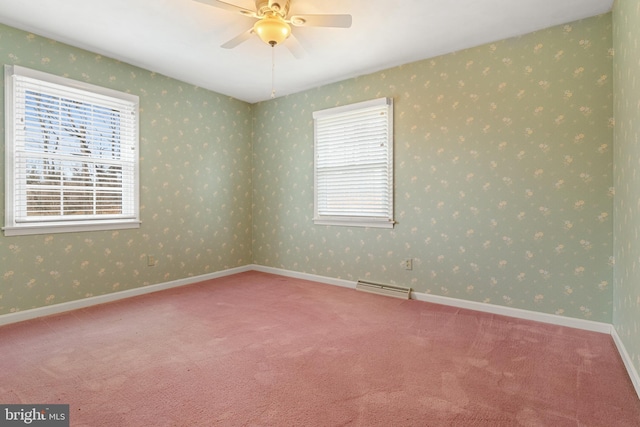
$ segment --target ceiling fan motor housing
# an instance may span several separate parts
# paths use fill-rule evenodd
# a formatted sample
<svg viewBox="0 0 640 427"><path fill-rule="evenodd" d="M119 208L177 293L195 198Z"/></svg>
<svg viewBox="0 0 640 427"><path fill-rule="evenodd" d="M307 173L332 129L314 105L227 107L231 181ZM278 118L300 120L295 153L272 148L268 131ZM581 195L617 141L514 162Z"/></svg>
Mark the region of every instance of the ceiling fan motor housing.
<svg viewBox="0 0 640 427"><path fill-rule="evenodd" d="M286 18L289 12L290 4L290 0L255 0L257 15L262 17L274 13L280 15L281 18Z"/></svg>

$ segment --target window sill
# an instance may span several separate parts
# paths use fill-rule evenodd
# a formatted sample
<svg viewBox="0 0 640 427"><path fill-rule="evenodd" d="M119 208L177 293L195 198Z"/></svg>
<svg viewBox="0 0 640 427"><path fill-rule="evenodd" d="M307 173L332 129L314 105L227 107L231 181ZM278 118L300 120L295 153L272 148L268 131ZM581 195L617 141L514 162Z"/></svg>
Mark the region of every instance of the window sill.
<svg viewBox="0 0 640 427"><path fill-rule="evenodd" d="M393 228L395 224L395 221L386 219L382 220L376 220L360 218L314 218L313 220L315 225L343 226L375 228Z"/></svg>
<svg viewBox="0 0 640 427"><path fill-rule="evenodd" d="M11 226L2 228L6 237L10 236L31 235L39 235L59 233L80 232L128 229L140 228L140 220L125 220L123 221L108 221L88 223L76 222L60 224L35 224Z"/></svg>

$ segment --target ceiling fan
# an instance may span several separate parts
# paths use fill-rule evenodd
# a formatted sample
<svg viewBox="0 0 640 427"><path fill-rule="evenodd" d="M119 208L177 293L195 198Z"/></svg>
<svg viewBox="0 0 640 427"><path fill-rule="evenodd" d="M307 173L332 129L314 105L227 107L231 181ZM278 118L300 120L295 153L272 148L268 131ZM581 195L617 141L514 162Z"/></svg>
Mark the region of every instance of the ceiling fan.
<svg viewBox="0 0 640 427"><path fill-rule="evenodd" d="M289 39L287 46L296 57L304 56L304 51L291 32L291 25L298 28L303 26L349 28L352 23L352 16L347 14L313 14L289 16L289 12L291 0L255 0L255 11L219 0L194 0L202 3L230 11L239 13L257 20L253 27L224 43L221 47L230 49L249 39L255 33L263 41L273 47L280 44Z"/></svg>

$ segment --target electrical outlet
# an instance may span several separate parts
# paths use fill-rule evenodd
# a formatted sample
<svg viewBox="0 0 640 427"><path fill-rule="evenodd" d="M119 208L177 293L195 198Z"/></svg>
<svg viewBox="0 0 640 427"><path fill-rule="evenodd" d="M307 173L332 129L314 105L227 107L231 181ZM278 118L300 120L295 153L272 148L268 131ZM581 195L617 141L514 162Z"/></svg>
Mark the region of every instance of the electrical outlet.
<svg viewBox="0 0 640 427"><path fill-rule="evenodd" d="M413 262L412 258L407 258L402 261L402 267L406 270L412 270L412 266Z"/></svg>
<svg viewBox="0 0 640 427"><path fill-rule="evenodd" d="M157 262L154 256L152 255L148 255L147 258L147 265L150 266L155 266Z"/></svg>

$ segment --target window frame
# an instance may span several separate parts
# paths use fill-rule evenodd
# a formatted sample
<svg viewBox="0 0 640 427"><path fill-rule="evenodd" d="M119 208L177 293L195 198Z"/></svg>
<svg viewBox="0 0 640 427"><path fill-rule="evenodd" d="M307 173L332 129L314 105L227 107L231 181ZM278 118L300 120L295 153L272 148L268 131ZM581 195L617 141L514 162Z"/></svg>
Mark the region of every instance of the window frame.
<svg viewBox="0 0 640 427"><path fill-rule="evenodd" d="M72 232L140 228L139 177L139 97L134 95L15 65L4 65L5 93L5 223L2 229L5 236L27 235ZM91 106L114 109L121 114L120 106L132 116L129 136L118 139L119 148L135 151L127 158L120 157L114 164L122 169L129 167L129 173L122 173L123 181L119 199L123 210L120 214L53 215L49 218L42 216L38 219L28 221L28 215L19 213L19 202L17 198L21 196L26 200L28 188L25 182L21 193L18 174L22 174L26 178L27 171L26 166L21 170L16 164L17 156L20 152L20 147L26 144L27 139L19 140L18 131L19 109L18 82L22 79L42 83L40 94L50 97L54 90L59 98L76 102L83 100L85 95L91 99ZM96 162L99 157L87 156L88 163ZM132 182L124 180L125 176L130 177ZM105 100L103 104L94 100ZM97 188L95 184L89 188Z"/></svg>
<svg viewBox="0 0 640 427"><path fill-rule="evenodd" d="M393 228L395 224L394 217L394 159L393 122L393 98L384 97L337 107L330 108L313 112L314 126L314 215L313 220L315 225L328 225L385 228ZM384 215L374 216L360 211L361 214L343 214L338 215L323 213L319 201L319 155L318 151L319 137L319 120L354 116L370 111L386 111L386 132L385 136L386 152L386 174L384 179L386 188L385 193L380 196L386 198L387 202ZM364 181L369 178L361 176L360 181ZM357 169L353 167L351 171ZM358 136L363 137L362 133Z"/></svg>

